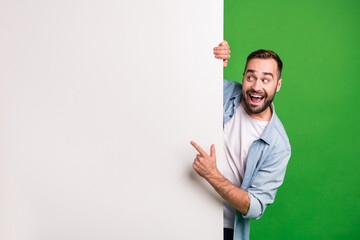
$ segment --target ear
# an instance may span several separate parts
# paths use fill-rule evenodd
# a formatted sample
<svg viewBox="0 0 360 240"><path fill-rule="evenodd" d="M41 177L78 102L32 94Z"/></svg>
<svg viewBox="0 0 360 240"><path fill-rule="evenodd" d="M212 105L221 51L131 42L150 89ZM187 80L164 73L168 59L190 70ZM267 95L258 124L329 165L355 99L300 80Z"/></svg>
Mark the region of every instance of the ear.
<svg viewBox="0 0 360 240"><path fill-rule="evenodd" d="M279 92L281 87L282 81L282 79L279 79L277 83L276 92Z"/></svg>

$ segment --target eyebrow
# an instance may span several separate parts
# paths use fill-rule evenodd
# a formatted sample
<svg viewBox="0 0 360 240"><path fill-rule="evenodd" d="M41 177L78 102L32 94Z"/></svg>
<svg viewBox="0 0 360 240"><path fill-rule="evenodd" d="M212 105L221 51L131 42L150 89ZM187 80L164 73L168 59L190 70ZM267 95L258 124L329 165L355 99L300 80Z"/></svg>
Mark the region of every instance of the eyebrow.
<svg viewBox="0 0 360 240"><path fill-rule="evenodd" d="M273 74L268 72L263 72L264 75L269 75L273 78L274 78Z"/></svg>
<svg viewBox="0 0 360 240"><path fill-rule="evenodd" d="M269 72L261 72L265 75L269 75L273 78L274 78L273 74ZM251 73L255 73L256 71L251 69L247 69L246 73L250 72Z"/></svg>

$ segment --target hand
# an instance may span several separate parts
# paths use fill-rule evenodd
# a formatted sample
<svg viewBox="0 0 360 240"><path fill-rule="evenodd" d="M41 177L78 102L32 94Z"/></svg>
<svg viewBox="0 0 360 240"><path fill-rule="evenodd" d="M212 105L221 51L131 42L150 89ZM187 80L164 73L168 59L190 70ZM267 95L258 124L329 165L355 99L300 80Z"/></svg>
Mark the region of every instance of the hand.
<svg viewBox="0 0 360 240"><path fill-rule="evenodd" d="M213 144L210 149L210 156L199 146L195 142L191 141L191 143L199 153L194 160L193 167L198 174L207 180L221 197L233 207L245 215L247 215L248 211L250 207L250 198L247 192L238 187L234 185L228 180L216 169L216 164L215 148Z"/></svg>
<svg viewBox="0 0 360 240"><path fill-rule="evenodd" d="M196 172L202 177L208 180L210 178L215 175L219 173L216 166L216 162L215 149L214 145L215 144L211 145L210 151L210 155L209 155L197 144L193 141L190 142L199 153L194 160L193 167Z"/></svg>
<svg viewBox="0 0 360 240"><path fill-rule="evenodd" d="M223 59L223 67L227 67L228 61L229 58L230 60L230 48L228 43L225 39L222 43L220 43L218 47L216 47L213 49L214 51L215 58L222 59Z"/></svg>

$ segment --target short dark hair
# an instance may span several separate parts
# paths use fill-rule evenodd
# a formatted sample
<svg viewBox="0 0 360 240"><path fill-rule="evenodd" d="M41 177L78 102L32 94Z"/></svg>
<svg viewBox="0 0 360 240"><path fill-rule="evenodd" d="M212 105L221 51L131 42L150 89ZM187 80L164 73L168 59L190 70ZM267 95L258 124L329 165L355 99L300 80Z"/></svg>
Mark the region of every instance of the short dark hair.
<svg viewBox="0 0 360 240"><path fill-rule="evenodd" d="M283 66L283 64L280 58L274 51L261 49L248 54L250 55L247 58L245 69L244 71L246 70L248 63L250 60L255 58L266 59L272 58L273 59L277 62L277 64L279 75L279 79L280 79Z"/></svg>

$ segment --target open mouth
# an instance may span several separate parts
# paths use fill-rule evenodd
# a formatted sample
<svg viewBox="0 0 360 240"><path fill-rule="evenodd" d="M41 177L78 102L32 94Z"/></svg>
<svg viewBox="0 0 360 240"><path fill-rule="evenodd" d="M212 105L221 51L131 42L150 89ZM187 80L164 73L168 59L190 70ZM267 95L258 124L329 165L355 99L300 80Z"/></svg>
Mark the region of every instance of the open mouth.
<svg viewBox="0 0 360 240"><path fill-rule="evenodd" d="M265 97L258 94L249 94L249 95L251 102L257 104L261 102L264 98Z"/></svg>

